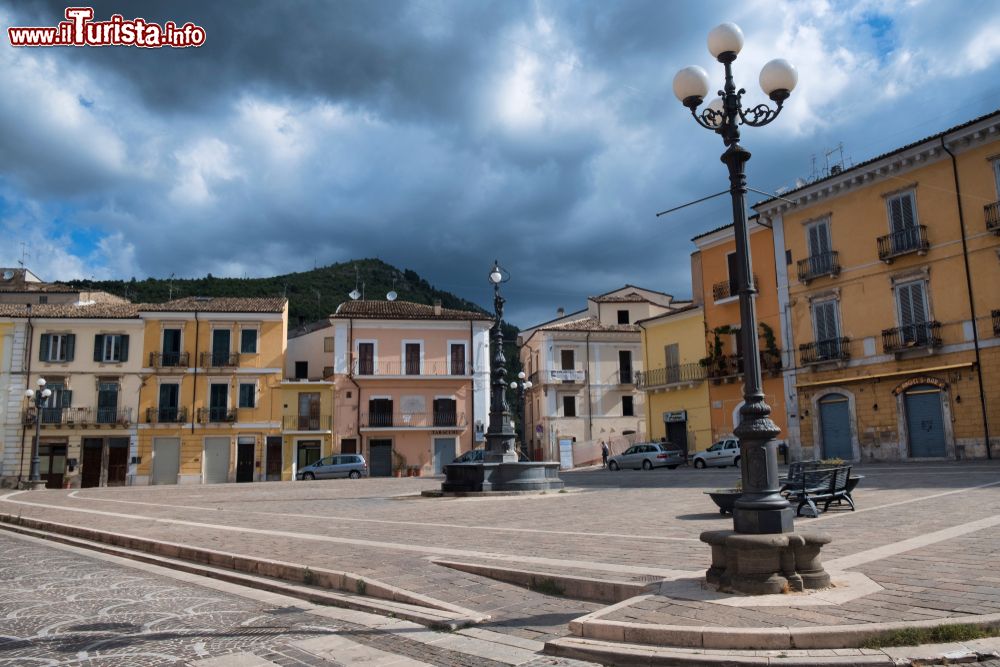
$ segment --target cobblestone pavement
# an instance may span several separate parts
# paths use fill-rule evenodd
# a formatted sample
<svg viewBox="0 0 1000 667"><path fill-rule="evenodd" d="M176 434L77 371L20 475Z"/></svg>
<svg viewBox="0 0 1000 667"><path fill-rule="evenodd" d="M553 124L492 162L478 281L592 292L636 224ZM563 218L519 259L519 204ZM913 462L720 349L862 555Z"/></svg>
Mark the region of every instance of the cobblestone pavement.
<svg viewBox="0 0 1000 667"><path fill-rule="evenodd" d="M339 660L321 656L307 647L332 636L357 645L415 661L397 664L484 667L499 667L509 664L433 645L357 623L310 614L304 609L314 605L277 605L252 599L260 591L248 591L242 597L149 571L151 566L129 566L108 561L118 560L42 543L36 540L0 533L0 665L118 666L195 664L204 659L228 655L253 656L282 666L321 665L329 667L354 664L354 659ZM587 665L576 661L540 656L522 665ZM345 650L341 653L357 657L357 653ZM365 664L382 664L370 659Z"/></svg>
<svg viewBox="0 0 1000 667"><path fill-rule="evenodd" d="M421 498L418 491L439 488L440 480L431 478L344 480L185 487L134 487L22 493L0 499L0 511L100 528L111 531L356 573L492 615L491 629L539 641L567 634L566 622L603 606L546 595L435 565L434 558L497 563L544 572L558 571L619 579L686 573L699 577L710 563L709 549L697 539L701 531L731 527L731 519L719 515L703 490L731 486L739 474L735 469L680 470L565 473L569 493L483 499ZM1000 580L992 567L1000 555L1000 506L1000 465L988 462L866 465L854 469L865 477L855 494L859 511L836 508L816 519L797 520L797 529L821 529L834 539L822 554L825 563L866 573L886 590L838 607L836 615L818 608L751 608L703 609L698 602L680 604L665 597L619 612L634 621L687 624L710 622L740 625L806 625L917 619L1000 611Z"/></svg>

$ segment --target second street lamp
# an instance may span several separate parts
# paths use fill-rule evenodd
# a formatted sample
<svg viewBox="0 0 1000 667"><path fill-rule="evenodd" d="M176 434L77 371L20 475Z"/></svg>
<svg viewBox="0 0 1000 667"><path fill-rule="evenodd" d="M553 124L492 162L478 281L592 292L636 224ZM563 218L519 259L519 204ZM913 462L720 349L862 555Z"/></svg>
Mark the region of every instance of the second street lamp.
<svg viewBox="0 0 1000 667"><path fill-rule="evenodd" d="M31 489L42 488L45 484L40 475L40 456L39 452L40 442L40 426L42 418L42 411L47 405L48 399L52 394L52 390L46 387L46 382L45 378L39 378L37 382L38 390L29 389L25 390L25 398L34 403L35 409L34 419L35 423L35 434L32 447L32 454L28 484Z"/></svg>
<svg viewBox="0 0 1000 667"><path fill-rule="evenodd" d="M744 44L743 32L733 23L722 23L708 34L708 50L725 68L725 82L719 96L698 112L709 90L708 74L700 67L688 67L679 71L673 81L674 93L701 126L719 134L726 148L720 159L728 166L735 240L744 376L744 403L740 409L740 421L734 432L740 442L740 460L743 495L735 502L734 531L707 531L701 538L713 547L713 564L708 573L709 582L750 594L779 592L786 586L797 589L829 586L829 578L818 561L819 548L829 540L823 535L794 533L793 512L787 500L780 495L775 438L781 431L770 417L771 409L764 400L754 296L758 291L754 285L745 198L747 191L745 168L751 154L739 144L741 125L759 127L774 121L797 82L797 72L785 59L772 60L762 68L759 79L762 89L775 104L775 109L765 104L744 108L741 98L746 91L734 84L732 65Z"/></svg>
<svg viewBox="0 0 1000 667"><path fill-rule="evenodd" d="M510 382L510 387L517 391L518 399L517 407L520 421L520 442L522 451L527 451L526 436L525 413L525 392L533 386L531 382L525 379L526 375L523 370L518 373L518 380Z"/></svg>

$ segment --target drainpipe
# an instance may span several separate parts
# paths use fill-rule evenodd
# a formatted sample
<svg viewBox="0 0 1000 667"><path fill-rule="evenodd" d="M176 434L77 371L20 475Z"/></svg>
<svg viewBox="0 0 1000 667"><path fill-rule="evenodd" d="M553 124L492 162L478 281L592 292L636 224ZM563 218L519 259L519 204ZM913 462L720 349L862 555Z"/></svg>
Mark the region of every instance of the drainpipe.
<svg viewBox="0 0 1000 667"><path fill-rule="evenodd" d="M941 148L950 155L952 165L961 235L966 284L973 329L973 338L979 391L987 458L992 460L991 442L985 393L984 389L982 368L976 311L974 302L968 251L959 177L956 156L948 148L942 135L941 140Z"/></svg>
<svg viewBox="0 0 1000 667"><path fill-rule="evenodd" d="M25 356L25 368L24 375L27 389L30 377L30 370L32 354L33 332L33 326L31 320L31 304L26 304L27 312ZM26 430L22 418L21 431L21 462L19 467L18 480L19 489L23 481L25 462L25 440ZM40 419L40 414L36 412L36 419Z"/></svg>
<svg viewBox="0 0 1000 667"><path fill-rule="evenodd" d="M470 396L467 402L470 410L470 418L468 422L472 427L471 441L469 449L475 448L475 378L474 365L473 363L470 381ZM467 370L469 367L469 361L474 358L474 344L473 321L469 320L469 334L468 357L466 360ZM445 363L450 363L450 359Z"/></svg>
<svg viewBox="0 0 1000 667"><path fill-rule="evenodd" d="M652 418L651 417L651 400L648 392L646 392L644 403L645 407L646 425L646 438L653 439L651 431ZM648 336L640 336L643 343L642 349L644 357L643 361L647 374L650 366L648 351ZM637 323L642 331L646 331L645 326L640 322ZM635 372L633 369L633 376Z"/></svg>
<svg viewBox="0 0 1000 667"><path fill-rule="evenodd" d="M196 414L195 410L197 391L197 386L199 355L199 332L200 324L197 311L193 311L196 325L195 340L195 351L193 369L193 385L191 409L191 433L194 434L195 430L195 426Z"/></svg>
<svg viewBox="0 0 1000 667"><path fill-rule="evenodd" d="M592 407L591 384L590 361L590 349L589 344L591 332L587 330L585 346L586 358L586 371L587 393L588 420L587 441L592 440L592 431L593 427L592 420Z"/></svg>

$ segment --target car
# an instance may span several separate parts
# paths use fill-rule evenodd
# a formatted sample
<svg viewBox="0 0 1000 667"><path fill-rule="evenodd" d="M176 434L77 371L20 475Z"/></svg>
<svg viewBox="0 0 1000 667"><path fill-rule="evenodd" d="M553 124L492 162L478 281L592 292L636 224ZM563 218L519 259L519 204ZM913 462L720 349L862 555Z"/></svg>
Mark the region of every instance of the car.
<svg viewBox="0 0 1000 667"><path fill-rule="evenodd" d="M666 467L670 469L675 469L684 462L684 454L682 449L670 443L656 442L635 444L620 454L610 457L608 461L609 470L618 470L627 468L649 470L656 467Z"/></svg>
<svg viewBox="0 0 1000 667"><path fill-rule="evenodd" d="M704 468L710 466L719 466L724 467L730 465L739 466L740 458L739 441L734 437L724 438L715 443L706 450L696 453L693 457L693 465L697 468Z"/></svg>
<svg viewBox="0 0 1000 667"><path fill-rule="evenodd" d="M364 457L359 454L340 454L326 457L304 467L296 473L296 480L308 480L344 477L355 479L368 476L368 468Z"/></svg>
<svg viewBox="0 0 1000 667"><path fill-rule="evenodd" d="M453 460L453 463L478 463L484 461L485 449L473 449L465 452ZM528 462L529 460L525 454L518 449L518 462Z"/></svg>

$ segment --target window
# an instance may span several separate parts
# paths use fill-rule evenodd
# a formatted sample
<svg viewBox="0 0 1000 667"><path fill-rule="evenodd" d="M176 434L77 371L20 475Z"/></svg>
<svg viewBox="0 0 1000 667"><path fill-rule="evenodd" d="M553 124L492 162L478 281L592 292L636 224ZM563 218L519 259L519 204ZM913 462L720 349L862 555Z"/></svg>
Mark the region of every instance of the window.
<svg viewBox="0 0 1000 667"><path fill-rule="evenodd" d="M572 395L563 396L563 416L568 417L576 417L576 397Z"/></svg>
<svg viewBox="0 0 1000 667"><path fill-rule="evenodd" d="M95 336L94 355L94 361L105 363L118 363L127 361L128 356L129 336L121 334L98 334Z"/></svg>
<svg viewBox="0 0 1000 667"><path fill-rule="evenodd" d="M901 340L905 343L926 343L930 334L928 324L929 320L925 289L923 280L897 285L896 292Z"/></svg>
<svg viewBox="0 0 1000 667"><path fill-rule="evenodd" d="M466 349L464 344L453 344L450 345L450 375L467 375L466 364Z"/></svg>
<svg viewBox="0 0 1000 667"><path fill-rule="evenodd" d="M163 330L163 338L161 362L161 366L168 367L178 366L180 364L181 348L181 329L172 328Z"/></svg>
<svg viewBox="0 0 1000 667"><path fill-rule="evenodd" d="M42 295L41 294L38 298L38 303L41 304L47 304L48 302L48 296Z"/></svg>
<svg viewBox="0 0 1000 667"><path fill-rule="evenodd" d="M809 248L809 256L813 258L829 253L831 249L829 227L828 220L822 220L811 225L807 228L807 232Z"/></svg>
<svg viewBox="0 0 1000 667"><path fill-rule="evenodd" d="M666 381L669 383L674 382L678 382L680 378L679 348L679 344L675 343L664 346L665 357Z"/></svg>
<svg viewBox="0 0 1000 667"><path fill-rule="evenodd" d="M295 379L308 379L308 361L295 361Z"/></svg>
<svg viewBox="0 0 1000 667"><path fill-rule="evenodd" d="M41 410L41 423L61 423L62 419L63 409L72 407L72 391L65 388L64 380L51 378L45 387L53 392L45 403Z"/></svg>
<svg viewBox="0 0 1000 667"><path fill-rule="evenodd" d="M433 402L433 426L453 426L457 425L457 408L455 399L435 399Z"/></svg>
<svg viewBox="0 0 1000 667"><path fill-rule="evenodd" d="M620 383L625 384L632 384L632 360L631 351L625 350L619 350L619 375Z"/></svg>
<svg viewBox="0 0 1000 667"><path fill-rule="evenodd" d="M323 342L323 351L326 353L334 353L334 337L324 337Z"/></svg>
<svg viewBox="0 0 1000 667"><path fill-rule="evenodd" d="M238 408L252 408L256 407L256 383L239 383L239 397Z"/></svg>
<svg viewBox="0 0 1000 667"><path fill-rule="evenodd" d="M229 362L231 337L231 331L227 329L214 329L212 332L211 366L226 366Z"/></svg>
<svg viewBox="0 0 1000 667"><path fill-rule="evenodd" d="M622 396L622 416L634 416L633 396Z"/></svg>
<svg viewBox="0 0 1000 667"><path fill-rule="evenodd" d="M839 324L837 314L837 301L831 300L816 302L812 304L816 356L817 360L828 359L836 359L840 357L840 341Z"/></svg>
<svg viewBox="0 0 1000 667"><path fill-rule="evenodd" d="M735 252L727 254L727 266L729 281L729 292L728 296L733 297L737 296L739 292L738 275L738 266Z"/></svg>
<svg viewBox="0 0 1000 667"><path fill-rule="evenodd" d="M178 422L179 405L179 384L169 383L171 384L161 384L159 387L158 416L157 421L163 423Z"/></svg>
<svg viewBox="0 0 1000 667"><path fill-rule="evenodd" d="M574 350L570 349L565 349L560 351L561 365L561 370L573 370L575 366Z"/></svg>
<svg viewBox="0 0 1000 667"><path fill-rule="evenodd" d="M629 324L629 310L617 310L617 324Z"/></svg>
<svg viewBox="0 0 1000 667"><path fill-rule="evenodd" d="M298 394L298 430L319 430L321 413L320 396L319 392L303 392Z"/></svg>
<svg viewBox="0 0 1000 667"><path fill-rule="evenodd" d="M911 191L887 198L888 215L891 229L892 232L897 233L916 227L917 223L916 214L916 210L913 192Z"/></svg>
<svg viewBox="0 0 1000 667"><path fill-rule="evenodd" d="M119 385L117 381L113 380L101 380L98 385L97 423L107 424L118 422L118 403Z"/></svg>
<svg viewBox="0 0 1000 667"><path fill-rule="evenodd" d="M404 343L405 369L403 374L410 375L421 375L421 349L422 347L420 343Z"/></svg>
<svg viewBox="0 0 1000 667"><path fill-rule="evenodd" d="M243 354L253 354L257 353L258 343L258 331L255 329L241 329L241 335L240 352Z"/></svg>
<svg viewBox="0 0 1000 667"><path fill-rule="evenodd" d="M374 375L374 343L370 342L358 342L358 375Z"/></svg>
<svg viewBox="0 0 1000 667"><path fill-rule="evenodd" d="M992 164L994 173L996 189L998 197L1000 197L1000 159L993 159Z"/></svg>
<svg viewBox="0 0 1000 667"><path fill-rule="evenodd" d="M75 345L75 334L41 334L39 350L39 360L49 362L66 362L73 361Z"/></svg>
<svg viewBox="0 0 1000 667"><path fill-rule="evenodd" d="M222 422L227 421L228 413L228 396L229 384L215 383L210 385L209 402L209 421L214 422Z"/></svg>

